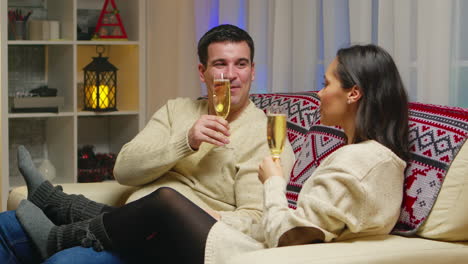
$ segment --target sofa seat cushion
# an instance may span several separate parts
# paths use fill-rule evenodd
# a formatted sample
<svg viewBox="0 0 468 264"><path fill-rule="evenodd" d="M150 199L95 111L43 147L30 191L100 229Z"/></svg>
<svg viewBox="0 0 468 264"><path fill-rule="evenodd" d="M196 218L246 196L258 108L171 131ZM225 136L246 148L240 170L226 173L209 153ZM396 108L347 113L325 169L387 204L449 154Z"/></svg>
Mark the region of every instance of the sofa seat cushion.
<svg viewBox="0 0 468 264"><path fill-rule="evenodd" d="M382 235L331 243L314 244L267 249L242 254L235 257L228 262L230 264L242 264L246 263L267 264L350 264L375 263L384 264L391 264L395 263L402 264L447 264L445 263L458 264L467 263L468 255L468 243L455 243L435 241L419 238L409 238L391 235Z"/></svg>

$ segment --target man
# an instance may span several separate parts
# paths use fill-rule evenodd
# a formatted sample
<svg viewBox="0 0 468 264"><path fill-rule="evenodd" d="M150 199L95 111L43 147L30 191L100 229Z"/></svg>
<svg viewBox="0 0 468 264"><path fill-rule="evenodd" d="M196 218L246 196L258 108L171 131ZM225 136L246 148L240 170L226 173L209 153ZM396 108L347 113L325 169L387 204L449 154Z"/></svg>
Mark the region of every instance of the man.
<svg viewBox="0 0 468 264"><path fill-rule="evenodd" d="M129 200L138 199L163 186L170 186L186 196L202 208L217 210L213 213L225 222L248 234L253 223L260 221L262 208L262 187L257 178L258 166L263 158L269 154L266 138L266 121L264 113L249 100L250 87L255 75L255 69L253 61L254 45L249 34L236 26L222 25L209 30L199 41L198 52L200 63L198 67L200 80L205 83L208 89L208 100L198 100L180 98L169 101L164 107L157 111L144 129L130 142L124 146L119 154L114 171L117 181L125 185L147 185L135 193ZM212 100L214 76L222 73L231 82L231 109L226 120L216 116ZM292 152L289 146L285 152L285 164L292 164Z"/></svg>
<svg viewBox="0 0 468 264"><path fill-rule="evenodd" d="M209 30L199 41L198 52L200 63L198 67L200 79L208 87L208 100L195 100L184 98L171 99L166 105L156 112L143 130L131 141L124 146L118 156L114 171L116 180L125 185L143 186L129 198L134 200L142 197L163 186L171 187L179 192L210 213L217 219L249 235L254 233L253 228L260 222L262 214L262 186L257 177L258 166L263 158L269 154L266 138L266 118L263 112L255 107L249 99L250 86L255 77L254 52L254 44L249 34L236 26L222 25ZM221 74L231 82L231 102L229 114L225 120L216 116L212 101L214 75ZM47 263L59 263L61 256L66 257L74 256L76 262L80 251L85 252L83 261L89 261L90 255L97 254L103 262L119 262L119 258L109 253L93 253L86 249L77 247L54 255ZM291 146L287 144L282 156L282 160L287 176L292 166L294 157Z"/></svg>

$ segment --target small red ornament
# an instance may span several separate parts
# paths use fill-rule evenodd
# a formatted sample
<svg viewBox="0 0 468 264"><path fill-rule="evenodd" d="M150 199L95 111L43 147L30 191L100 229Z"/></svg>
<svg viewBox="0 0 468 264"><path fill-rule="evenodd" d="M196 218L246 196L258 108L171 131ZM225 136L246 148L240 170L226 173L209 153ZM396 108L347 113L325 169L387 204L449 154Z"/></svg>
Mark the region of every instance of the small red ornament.
<svg viewBox="0 0 468 264"><path fill-rule="evenodd" d="M114 0L106 0L103 7L98 20L94 35L93 40L127 40L127 35L122 22L119 11L116 5Z"/></svg>

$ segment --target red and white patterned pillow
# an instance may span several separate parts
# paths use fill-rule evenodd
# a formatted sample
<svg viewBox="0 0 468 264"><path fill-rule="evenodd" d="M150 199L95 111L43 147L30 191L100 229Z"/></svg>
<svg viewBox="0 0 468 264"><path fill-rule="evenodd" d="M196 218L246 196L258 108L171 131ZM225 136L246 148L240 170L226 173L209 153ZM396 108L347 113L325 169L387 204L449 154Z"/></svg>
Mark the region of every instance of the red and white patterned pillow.
<svg viewBox="0 0 468 264"><path fill-rule="evenodd" d="M451 163L468 136L468 109L441 106L417 103L410 103L409 134L411 157L405 172L405 185L403 202L399 220L393 232L400 234L413 234L428 216L440 190L446 173ZM318 110L320 102L315 92L306 92L304 93L270 94L254 94L250 97L258 107L265 110L267 106L275 104L285 106L289 109L288 124L288 137L293 147L296 159L287 188L287 196L290 208L295 208L298 196L303 184L319 165L324 158L337 149L344 145L344 132L337 127L320 126Z"/></svg>
<svg viewBox="0 0 468 264"><path fill-rule="evenodd" d="M427 218L436 200L447 172L452 162L468 137L468 109L459 108L417 103L410 103L409 108L409 135L411 158L406 168L405 175L404 197L400 216L399 220L392 233L410 235L414 234Z"/></svg>

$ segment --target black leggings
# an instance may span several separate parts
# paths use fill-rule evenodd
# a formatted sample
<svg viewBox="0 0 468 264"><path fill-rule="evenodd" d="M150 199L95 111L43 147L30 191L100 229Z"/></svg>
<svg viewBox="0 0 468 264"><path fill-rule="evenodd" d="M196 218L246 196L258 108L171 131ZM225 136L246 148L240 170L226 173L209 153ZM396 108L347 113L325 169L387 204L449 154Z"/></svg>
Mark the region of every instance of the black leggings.
<svg viewBox="0 0 468 264"><path fill-rule="evenodd" d="M103 216L104 227L114 249L125 254L127 253L133 256L137 255L149 260L153 263L203 263L205 246L209 231L216 221L213 217L178 192L170 188L163 187L140 199L116 209L112 209Z"/></svg>

